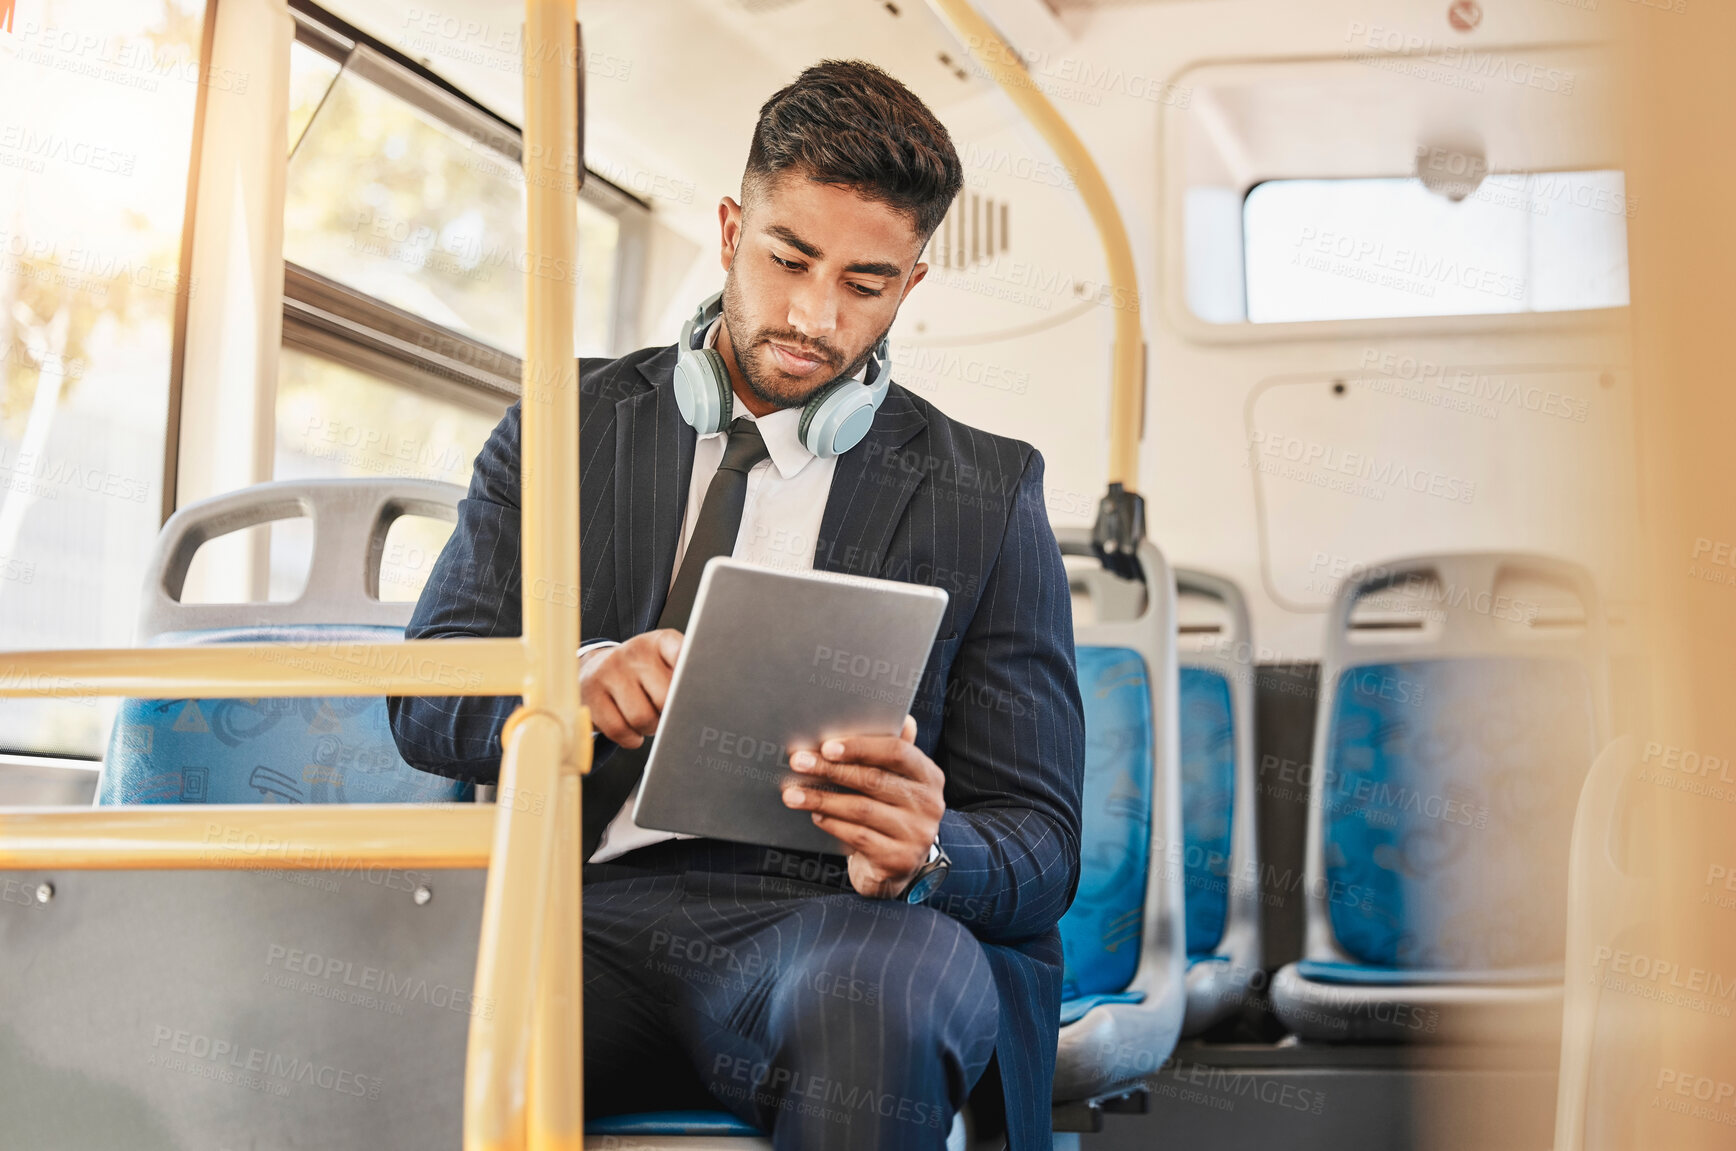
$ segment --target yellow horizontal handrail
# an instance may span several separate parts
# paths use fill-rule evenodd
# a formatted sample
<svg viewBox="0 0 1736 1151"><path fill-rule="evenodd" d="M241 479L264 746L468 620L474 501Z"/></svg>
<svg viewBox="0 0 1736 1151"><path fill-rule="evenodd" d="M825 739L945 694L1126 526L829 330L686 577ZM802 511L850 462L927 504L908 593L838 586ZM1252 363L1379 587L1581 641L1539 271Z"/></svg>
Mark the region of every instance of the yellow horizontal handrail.
<svg viewBox="0 0 1736 1151"><path fill-rule="evenodd" d="M382 805L234 806L214 805L83 808L0 808L0 869L114 870L119 869L226 869L347 870L351 868L455 869L488 867L493 843L495 808L476 804ZM537 810L533 797L519 796L516 803ZM540 810L553 811L552 795Z"/></svg>
<svg viewBox="0 0 1736 1151"><path fill-rule="evenodd" d="M529 663L525 641L511 637L422 639L389 643L332 642L305 640L200 646L0 652L0 698L124 696L139 698L235 698L404 695L482 696L522 694Z"/></svg>

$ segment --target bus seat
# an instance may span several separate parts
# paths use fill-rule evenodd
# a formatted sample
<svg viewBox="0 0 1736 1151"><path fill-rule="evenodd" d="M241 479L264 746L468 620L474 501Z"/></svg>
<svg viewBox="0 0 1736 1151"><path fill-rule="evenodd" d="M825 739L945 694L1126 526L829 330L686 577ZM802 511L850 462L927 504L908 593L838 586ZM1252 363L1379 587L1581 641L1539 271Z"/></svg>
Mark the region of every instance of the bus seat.
<svg viewBox="0 0 1736 1151"><path fill-rule="evenodd" d="M1235 1014L1261 961L1253 735L1253 669L1250 616L1239 588L1228 578L1177 568L1178 610L1179 726L1187 945L1187 1007L1182 1036L1192 1036Z"/></svg>
<svg viewBox="0 0 1736 1151"><path fill-rule="evenodd" d="M1077 665L1087 731L1080 883L1075 901L1061 922L1065 967L1059 1045L1052 1099L1058 1104L1089 1102L1120 1093L1161 1068L1178 1039L1186 1006L1184 955L1185 929L1182 876L1164 845L1180 843L1179 751L1177 730L1176 595L1168 565L1156 547L1146 542L1139 550L1145 588L1092 568L1083 580L1140 605L1132 619L1110 605L1075 626ZM1057 534L1064 556L1091 557L1089 533L1061 528Z"/></svg>
<svg viewBox="0 0 1736 1151"><path fill-rule="evenodd" d="M1575 565L1542 556L1479 553L1400 560L1344 581L1333 604L1324 648L1309 811L1304 957L1280 970L1271 992L1278 1017L1301 1039L1329 1041L1496 1042L1554 1044L1559 1038L1568 846L1576 797L1606 734L1607 688L1598 597L1588 573Z"/></svg>
<svg viewBox="0 0 1736 1151"><path fill-rule="evenodd" d="M137 639L142 644L288 643L283 658L321 658L320 648L345 641L400 642L414 604L378 599L380 565L388 529L402 515L418 515L453 521L465 489L439 481L387 478L288 481L262 484L193 504L176 512L165 525L148 567ZM402 761L390 730L383 697L336 696L265 699L126 699L118 709L96 794L98 805L184 803L454 802L473 798L474 785L419 772ZM195 552L210 539L261 524L304 515L312 522L313 546L306 588L291 602L216 604L182 602L181 596Z"/></svg>

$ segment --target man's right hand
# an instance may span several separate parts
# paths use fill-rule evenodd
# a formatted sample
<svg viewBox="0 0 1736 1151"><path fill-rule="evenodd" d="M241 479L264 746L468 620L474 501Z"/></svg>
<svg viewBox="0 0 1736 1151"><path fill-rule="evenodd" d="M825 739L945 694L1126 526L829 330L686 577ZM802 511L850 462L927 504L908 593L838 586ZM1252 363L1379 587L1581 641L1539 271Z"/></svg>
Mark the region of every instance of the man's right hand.
<svg viewBox="0 0 1736 1151"><path fill-rule="evenodd" d="M582 704L590 710L593 727L622 748L637 748L655 732L683 640L683 632L667 628L643 633L615 647L589 653L580 661L579 680Z"/></svg>

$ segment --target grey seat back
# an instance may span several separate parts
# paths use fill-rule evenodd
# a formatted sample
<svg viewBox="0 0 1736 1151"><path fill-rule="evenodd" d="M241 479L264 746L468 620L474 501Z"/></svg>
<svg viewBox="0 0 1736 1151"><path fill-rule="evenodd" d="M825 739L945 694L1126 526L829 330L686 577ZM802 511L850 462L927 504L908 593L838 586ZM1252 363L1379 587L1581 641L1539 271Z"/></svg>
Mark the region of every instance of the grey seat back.
<svg viewBox="0 0 1736 1151"><path fill-rule="evenodd" d="M1082 874L1078 896L1061 925L1067 968L1054 1094L1057 1102L1079 1100L1154 1072L1174 1049L1185 1012L1185 912L1180 790L1174 581L1161 552L1147 541L1138 551L1144 586L1119 579L1089 564L1068 578L1100 579L1105 596L1123 596L1138 614L1122 619L1114 608L1074 627L1081 693L1085 696L1087 752ZM1088 532L1059 528L1057 538L1064 556L1092 556Z"/></svg>
<svg viewBox="0 0 1736 1151"><path fill-rule="evenodd" d="M261 484L182 507L165 523L150 560L138 628L138 641L146 643L166 633L214 631L222 628L321 624L405 626L415 605L379 600L379 573L388 530L396 519L411 514L456 522L456 509L465 489L442 481L395 478L288 480ZM302 516L311 519L313 541L307 583L296 600L280 603L210 604L181 602L187 576L197 550L210 540L255 526Z"/></svg>

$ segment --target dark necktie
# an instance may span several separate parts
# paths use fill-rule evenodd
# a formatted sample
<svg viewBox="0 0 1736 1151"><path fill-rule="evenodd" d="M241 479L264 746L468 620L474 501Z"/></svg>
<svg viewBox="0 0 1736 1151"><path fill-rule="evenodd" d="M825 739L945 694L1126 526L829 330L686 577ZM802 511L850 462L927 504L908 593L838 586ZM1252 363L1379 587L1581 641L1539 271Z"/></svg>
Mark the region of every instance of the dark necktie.
<svg viewBox="0 0 1736 1151"><path fill-rule="evenodd" d="M744 509L749 471L770 454L754 421L740 417L731 423L723 457L706 491L695 526L656 626L686 631L705 563L715 556L732 556ZM653 741L647 740L636 749L621 749L585 777L581 858L588 860L596 849L603 832L641 779Z"/></svg>

